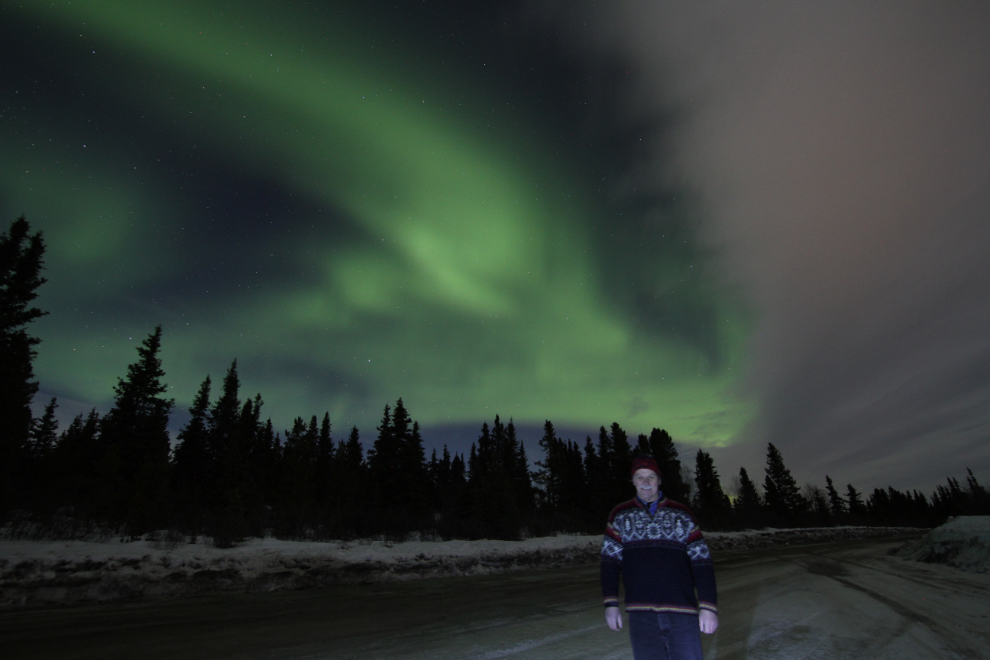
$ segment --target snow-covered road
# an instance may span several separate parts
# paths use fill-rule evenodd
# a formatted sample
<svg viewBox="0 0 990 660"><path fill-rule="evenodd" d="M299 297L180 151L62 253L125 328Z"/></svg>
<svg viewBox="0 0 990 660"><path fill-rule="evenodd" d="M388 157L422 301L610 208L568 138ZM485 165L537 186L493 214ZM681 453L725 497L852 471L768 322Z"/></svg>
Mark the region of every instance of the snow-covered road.
<svg viewBox="0 0 990 660"><path fill-rule="evenodd" d="M948 567L911 562L888 556L884 551L897 543L856 543L837 546L816 546L800 549L771 549L728 557L717 566L723 626L707 649L715 658L886 658L901 660L948 658L990 658L990 575L966 573Z"/></svg>
<svg viewBox="0 0 990 660"><path fill-rule="evenodd" d="M613 633L604 626L595 565L547 570L330 587L270 593L228 593L162 601L1 613L0 628L4 658L207 658L515 658L631 658L626 633ZM890 658L898 660L990 657L990 574L965 573L949 567L909 562L886 553L899 542L884 539L723 553L715 558L720 590L721 626L717 635L705 638L706 658Z"/></svg>

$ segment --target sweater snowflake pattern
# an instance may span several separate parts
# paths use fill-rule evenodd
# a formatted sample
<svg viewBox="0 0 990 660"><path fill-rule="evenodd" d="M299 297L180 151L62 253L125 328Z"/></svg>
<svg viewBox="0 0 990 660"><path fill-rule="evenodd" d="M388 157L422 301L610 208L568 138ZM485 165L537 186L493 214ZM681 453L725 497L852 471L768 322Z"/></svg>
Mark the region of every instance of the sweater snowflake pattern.
<svg viewBox="0 0 990 660"><path fill-rule="evenodd" d="M653 516L636 497L615 507L609 517L601 552L601 580L605 607L618 606L619 577L621 573L626 594L626 610L698 614L699 608L717 612L717 599L714 572L710 552L695 518L686 506L665 498L660 501Z"/></svg>

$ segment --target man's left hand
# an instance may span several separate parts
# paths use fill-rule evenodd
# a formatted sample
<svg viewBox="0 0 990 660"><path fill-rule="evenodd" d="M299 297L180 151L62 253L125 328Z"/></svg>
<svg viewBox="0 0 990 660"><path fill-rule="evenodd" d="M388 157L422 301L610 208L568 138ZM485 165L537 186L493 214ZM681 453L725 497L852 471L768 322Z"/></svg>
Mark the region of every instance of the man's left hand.
<svg viewBox="0 0 990 660"><path fill-rule="evenodd" d="M718 618L716 614L706 609L702 609L699 613L699 624L701 632L707 634L711 634L715 632L718 626Z"/></svg>

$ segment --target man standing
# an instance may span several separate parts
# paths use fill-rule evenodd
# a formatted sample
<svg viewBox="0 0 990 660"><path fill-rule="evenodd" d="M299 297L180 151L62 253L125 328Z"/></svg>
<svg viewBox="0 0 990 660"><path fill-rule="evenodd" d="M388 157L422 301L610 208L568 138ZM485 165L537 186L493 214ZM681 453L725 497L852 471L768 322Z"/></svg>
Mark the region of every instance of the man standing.
<svg viewBox="0 0 990 660"><path fill-rule="evenodd" d="M615 507L609 516L601 553L601 579L607 625L616 632L622 628L622 619L618 604L619 576L623 578L634 659L639 660L703 660L699 631L710 635L718 627L716 585L710 551L692 514L686 506L662 497L660 471L653 458L641 457L634 460L632 466L632 482L636 489L636 497Z"/></svg>

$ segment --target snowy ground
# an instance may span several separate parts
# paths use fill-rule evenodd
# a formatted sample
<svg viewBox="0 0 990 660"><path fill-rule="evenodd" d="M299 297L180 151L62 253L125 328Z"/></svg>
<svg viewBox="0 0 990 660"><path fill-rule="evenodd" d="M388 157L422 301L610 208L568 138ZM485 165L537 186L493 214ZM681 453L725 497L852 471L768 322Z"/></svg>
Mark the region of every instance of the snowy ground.
<svg viewBox="0 0 990 660"><path fill-rule="evenodd" d="M917 541L907 544L897 551L896 555L905 559L930 563L945 564L959 569L982 573L990 571L990 516L968 516L952 519L945 524L933 530Z"/></svg>
<svg viewBox="0 0 990 660"><path fill-rule="evenodd" d="M220 549L207 545L182 543L164 550L159 541L109 542L0 540L0 609L182 596L218 591L276 591L322 585L392 581L419 578L479 574L543 567L549 568L596 562L601 536L563 535L520 541L465 541L384 543L375 539L352 542L305 542L253 539L233 549ZM913 528L844 527L840 528L788 529L707 534L706 539L715 552L923 533Z"/></svg>
<svg viewBox="0 0 990 660"><path fill-rule="evenodd" d="M205 660L498 660L631 660L628 628L614 633L604 623L597 564L588 563L549 570L529 570L423 580L394 580L267 593L230 590L190 597L109 603L90 607L8 608L0 611L0 636L3 660L102 660L118 658ZM972 573L941 565L907 560L889 553L904 544L903 538L871 539L771 547L714 554L719 594L719 630L702 640L705 660L990 660L990 573Z"/></svg>

